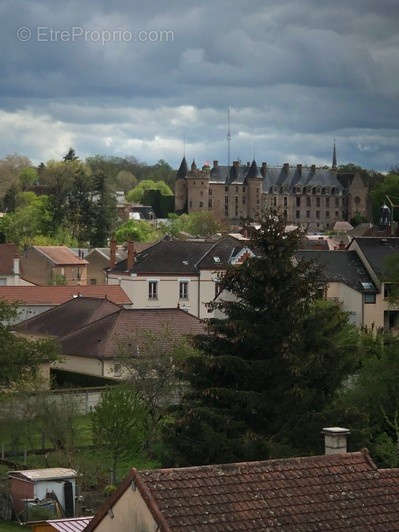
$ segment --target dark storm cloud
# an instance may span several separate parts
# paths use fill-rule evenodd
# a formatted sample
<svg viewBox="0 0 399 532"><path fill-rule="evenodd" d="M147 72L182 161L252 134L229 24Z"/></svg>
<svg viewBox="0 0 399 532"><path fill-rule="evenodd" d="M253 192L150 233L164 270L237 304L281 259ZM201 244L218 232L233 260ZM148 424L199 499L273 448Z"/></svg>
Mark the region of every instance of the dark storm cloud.
<svg viewBox="0 0 399 532"><path fill-rule="evenodd" d="M210 2L183 0L141 2L133 1L74 1L45 0L40 2L4 0L0 5L1 31L0 131L3 139L0 153L23 152L37 160L58 156L72 143L82 155L99 152L111 154L129 153L149 161L165 158L175 165L182 152L182 137L186 134L189 154L200 160L225 159L225 121L227 104L232 106L233 148L242 159L250 158L254 150L259 158L277 163L285 160L322 163L330 160L332 137L336 136L341 159L381 169L398 163L396 146L399 139L399 75L397 22L399 13L398 2L364 0L325 2L314 0ZM93 32L125 30L131 32L172 30L175 38L166 42L107 42L103 45L90 39L50 39L50 30L72 32L74 27ZM17 29L23 26L31 29L33 37L27 42L17 41Z"/></svg>

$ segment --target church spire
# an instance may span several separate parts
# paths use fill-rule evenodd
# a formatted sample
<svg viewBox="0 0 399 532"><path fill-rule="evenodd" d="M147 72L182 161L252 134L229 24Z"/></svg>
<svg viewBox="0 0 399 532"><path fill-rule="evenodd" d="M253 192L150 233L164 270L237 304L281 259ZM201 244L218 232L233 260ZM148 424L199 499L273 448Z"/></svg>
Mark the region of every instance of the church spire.
<svg viewBox="0 0 399 532"><path fill-rule="evenodd" d="M335 139L334 137L333 151L332 168L333 170L337 169L337 163L336 150L336 146Z"/></svg>

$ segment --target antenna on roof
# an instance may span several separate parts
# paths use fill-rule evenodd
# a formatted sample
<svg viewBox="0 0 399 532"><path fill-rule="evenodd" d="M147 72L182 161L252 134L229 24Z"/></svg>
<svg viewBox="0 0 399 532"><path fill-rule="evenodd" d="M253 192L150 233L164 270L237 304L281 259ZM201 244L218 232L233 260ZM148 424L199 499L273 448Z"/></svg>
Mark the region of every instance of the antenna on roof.
<svg viewBox="0 0 399 532"><path fill-rule="evenodd" d="M227 163L228 169L230 166L230 153L231 139L230 120L230 106L228 106L227 115Z"/></svg>

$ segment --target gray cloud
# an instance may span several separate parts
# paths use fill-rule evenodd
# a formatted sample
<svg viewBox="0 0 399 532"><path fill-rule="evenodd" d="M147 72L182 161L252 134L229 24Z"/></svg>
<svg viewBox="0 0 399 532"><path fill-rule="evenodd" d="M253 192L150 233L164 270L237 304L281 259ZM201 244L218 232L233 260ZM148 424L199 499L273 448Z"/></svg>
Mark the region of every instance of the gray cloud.
<svg viewBox="0 0 399 532"><path fill-rule="evenodd" d="M163 157L176 166L182 152L182 138L186 134L188 154L198 160L226 159L225 126L227 104L232 105L233 152L246 161L255 150L257 158L271 162L330 162L332 137L336 136L341 159L384 170L398 162L399 74L397 22L399 7L396 1L355 0L349 4L341 0L323 5L316 0L289 0L283 3L269 0L203 2L188 0L139 2L126 0L89 2L46 0L36 3L25 0L3 0L0 9L1 30L0 131L2 138L0 153L23 152L37 161L59 156L72 144L82 156L98 152L110 154L130 154L151 162ZM174 42L86 42L80 39L75 42L36 42L38 26L44 28L71 31L74 26L90 31L107 31L173 30ZM33 29L30 42L18 42L15 31L22 25Z"/></svg>

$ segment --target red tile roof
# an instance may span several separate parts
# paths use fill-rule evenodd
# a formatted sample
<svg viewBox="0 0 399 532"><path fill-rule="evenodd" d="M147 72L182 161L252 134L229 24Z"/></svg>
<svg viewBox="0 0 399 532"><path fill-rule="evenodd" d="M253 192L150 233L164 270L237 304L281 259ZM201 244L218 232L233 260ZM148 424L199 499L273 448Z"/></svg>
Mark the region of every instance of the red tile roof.
<svg viewBox="0 0 399 532"><path fill-rule="evenodd" d="M98 358L111 358L120 355L120 343L133 337L139 331L148 330L154 333L162 332L163 328L167 327L173 333L174 337L180 338L186 336L205 333L205 326L198 318L180 309L121 309L104 317L64 336L60 341L63 353Z"/></svg>
<svg viewBox="0 0 399 532"><path fill-rule="evenodd" d="M118 305L131 305L131 301L123 290L119 285L87 285L83 286L0 286L0 298L12 302L21 302L30 305L59 305L78 295L85 297L107 298L110 301Z"/></svg>
<svg viewBox="0 0 399 532"><path fill-rule="evenodd" d="M85 259L81 259L71 251L68 247L64 246L33 246L36 250L43 254L55 264L60 265L84 265L89 263Z"/></svg>
<svg viewBox="0 0 399 532"><path fill-rule="evenodd" d="M13 275L13 258L19 258L20 256L18 248L15 244L0 244L0 275Z"/></svg>
<svg viewBox="0 0 399 532"><path fill-rule="evenodd" d="M133 480L151 512L161 532L225 532L261 530L266 531L276 530L292 532L350 530L354 532L399 530L399 470L377 470L366 449L360 452L331 455L185 468L152 470L139 472L133 469L112 498L103 505L87 528L87 532L94 530Z"/></svg>

